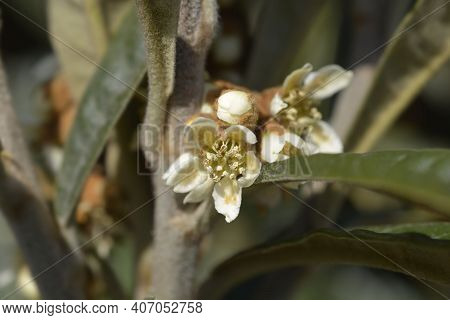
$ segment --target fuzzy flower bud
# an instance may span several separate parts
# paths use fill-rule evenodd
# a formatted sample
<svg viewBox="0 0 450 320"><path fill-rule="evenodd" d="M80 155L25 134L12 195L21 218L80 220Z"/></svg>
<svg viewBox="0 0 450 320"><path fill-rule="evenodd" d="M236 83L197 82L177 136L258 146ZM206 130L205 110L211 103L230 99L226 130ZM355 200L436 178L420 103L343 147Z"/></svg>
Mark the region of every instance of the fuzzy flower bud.
<svg viewBox="0 0 450 320"><path fill-rule="evenodd" d="M254 104L254 100L250 93L244 91L234 90L229 90L218 97L217 102L217 117L228 124L237 125L243 125L250 128L255 126L257 119L257 113Z"/></svg>

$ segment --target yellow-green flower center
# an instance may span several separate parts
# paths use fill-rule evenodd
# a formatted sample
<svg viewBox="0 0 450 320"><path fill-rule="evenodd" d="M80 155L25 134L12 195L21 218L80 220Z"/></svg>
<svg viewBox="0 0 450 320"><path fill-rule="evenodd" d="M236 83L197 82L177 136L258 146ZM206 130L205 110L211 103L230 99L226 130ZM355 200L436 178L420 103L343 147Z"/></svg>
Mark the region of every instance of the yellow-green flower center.
<svg viewBox="0 0 450 320"><path fill-rule="evenodd" d="M317 110L318 102L310 98L303 92L299 90L292 90L281 99L287 103L288 107L280 112L277 117L281 124L288 128L289 128L299 135L302 136L309 132L313 124L322 119L321 113Z"/></svg>
<svg viewBox="0 0 450 320"><path fill-rule="evenodd" d="M246 150L239 144L228 138L219 138L209 147L205 147L200 153L200 158L201 162L208 172L210 177L216 182L220 181L224 176L234 180L245 173Z"/></svg>

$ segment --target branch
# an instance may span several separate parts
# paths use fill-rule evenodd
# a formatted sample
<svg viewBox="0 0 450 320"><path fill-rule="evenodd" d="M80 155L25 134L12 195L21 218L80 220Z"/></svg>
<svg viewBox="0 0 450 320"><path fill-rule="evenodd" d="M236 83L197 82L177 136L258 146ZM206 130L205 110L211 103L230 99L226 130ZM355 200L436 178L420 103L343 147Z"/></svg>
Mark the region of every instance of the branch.
<svg viewBox="0 0 450 320"><path fill-rule="evenodd" d="M207 201L199 205L183 205L179 196L169 190L161 178L162 168L159 168L153 179L155 194L160 195L156 200L155 207L154 262L152 273L153 277L153 294L159 299L189 299L195 296L194 280L197 263L199 241L204 233L205 214L210 211L211 203ZM203 95L204 73L206 54L214 34L217 17L217 10L215 0L181 0L176 46L175 80L173 92L169 99L167 104L170 115L162 115L166 117L167 128L164 133L164 153L161 161L166 169L169 162L177 157L180 151L178 147L180 138L178 130L185 121L199 109ZM155 92L154 87L150 84L149 96L151 101ZM137 1L138 6L143 1Z"/></svg>
<svg viewBox="0 0 450 320"><path fill-rule="evenodd" d="M42 193L39 187L27 146L11 103L11 97L8 88L3 63L0 58L0 138L2 155L14 160L17 165L10 168L12 170L15 177L27 185L35 194L38 198L43 199Z"/></svg>
<svg viewBox="0 0 450 320"><path fill-rule="evenodd" d="M168 100L173 90L175 78L174 72L175 66L175 51L180 0L136 0L138 16L144 35L147 50L148 80L149 84L148 101L144 121L144 125L150 129L157 128L162 129L166 118ZM157 145L150 151L148 146L145 146L147 162L153 166L156 164ZM142 133L142 141L145 141L145 129ZM151 152L150 157L148 152Z"/></svg>
<svg viewBox="0 0 450 320"><path fill-rule="evenodd" d="M41 294L43 299L80 299L84 297L83 288L84 284L82 268L77 256L72 255L68 246L59 231L56 221L52 218L43 202L32 193L27 186L13 176L6 167L0 161L0 210L5 216L12 230L30 268Z"/></svg>
<svg viewBox="0 0 450 320"><path fill-rule="evenodd" d="M72 255L46 272L42 272L70 253L70 249L62 236L58 227L43 201L43 197L36 178L26 144L11 104L11 98L7 87L5 74L2 62L0 61L0 188L0 210L5 216L14 234L34 277L38 276L36 281L43 298L50 299L83 299L83 270L81 264L76 256Z"/></svg>

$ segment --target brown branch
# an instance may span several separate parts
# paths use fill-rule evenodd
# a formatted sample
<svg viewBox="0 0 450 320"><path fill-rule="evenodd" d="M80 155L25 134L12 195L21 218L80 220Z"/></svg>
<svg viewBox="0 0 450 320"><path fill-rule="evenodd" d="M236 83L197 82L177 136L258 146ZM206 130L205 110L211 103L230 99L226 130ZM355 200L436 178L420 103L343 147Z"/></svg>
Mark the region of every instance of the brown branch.
<svg viewBox="0 0 450 320"><path fill-rule="evenodd" d="M14 161L16 165L9 168L12 170L15 177L27 185L39 198L43 198L42 193L39 187L27 146L14 111L12 105L2 60L0 62L0 138L2 155Z"/></svg>
<svg viewBox="0 0 450 320"><path fill-rule="evenodd" d="M152 273L153 277L153 293L157 299L189 299L195 297L195 290L194 283L197 261L199 241L204 231L205 214L210 211L210 201L197 205L183 205L179 195L167 190L168 188L161 179L162 168L159 168L153 178L155 194L163 194L156 199L155 208L154 258ZM206 54L214 34L217 17L217 10L215 0L181 0L176 43L175 81L173 91L167 104L170 115L165 114L167 128L164 133L164 148L165 152L159 162L165 167L179 155L180 128L184 121L195 113L200 106L203 95L204 73ZM154 89L150 83L150 100L155 93Z"/></svg>
<svg viewBox="0 0 450 320"><path fill-rule="evenodd" d="M43 299L80 299L84 298L83 287L83 272L78 257L70 254L70 249L60 233L56 222L49 213L45 205L29 190L28 186L12 176L4 166L0 162L0 210L6 218L14 234L34 277Z"/></svg>

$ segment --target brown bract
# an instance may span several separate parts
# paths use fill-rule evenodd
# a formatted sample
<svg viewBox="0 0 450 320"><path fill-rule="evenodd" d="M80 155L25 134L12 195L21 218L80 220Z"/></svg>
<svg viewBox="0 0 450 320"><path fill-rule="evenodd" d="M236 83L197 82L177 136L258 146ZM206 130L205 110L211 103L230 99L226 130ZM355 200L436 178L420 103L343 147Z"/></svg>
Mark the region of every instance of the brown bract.
<svg viewBox="0 0 450 320"><path fill-rule="evenodd" d="M87 179L83 191L81 195L79 204L76 213L76 219L78 223L82 225L87 223L89 221L90 215L96 208L105 208L105 195L106 181L105 176L96 169Z"/></svg>
<svg viewBox="0 0 450 320"><path fill-rule="evenodd" d="M69 85L66 79L62 75L58 75L50 82L47 88L47 94L49 101L54 113L54 118L56 129L56 136L57 142L63 144L66 140L76 114L77 105L70 91Z"/></svg>
<svg viewBox="0 0 450 320"><path fill-rule="evenodd" d="M266 122L263 127L263 131L268 131L272 133L277 133L275 134L281 135L285 133L285 128L275 120L273 119L270 120Z"/></svg>
<svg viewBox="0 0 450 320"><path fill-rule="evenodd" d="M258 96L258 103L256 104L258 111L260 115L260 121L265 122L270 118L272 117L270 110L270 105L273 98L280 90L281 87L273 87L263 90Z"/></svg>

